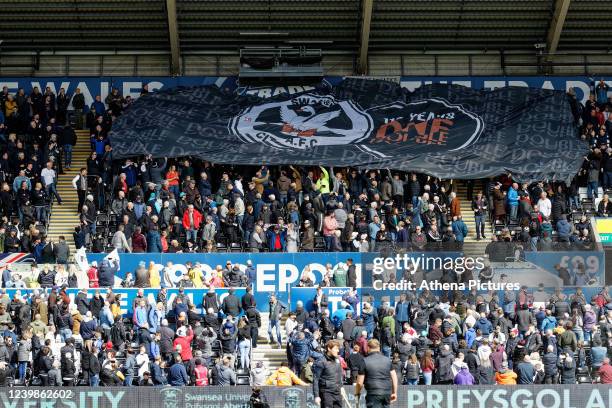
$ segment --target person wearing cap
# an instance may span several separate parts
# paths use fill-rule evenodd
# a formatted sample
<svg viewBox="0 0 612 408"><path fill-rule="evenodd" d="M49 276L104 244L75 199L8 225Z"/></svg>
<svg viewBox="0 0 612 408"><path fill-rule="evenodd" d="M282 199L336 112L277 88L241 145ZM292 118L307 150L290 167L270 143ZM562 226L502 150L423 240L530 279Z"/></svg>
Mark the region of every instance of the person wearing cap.
<svg viewBox="0 0 612 408"><path fill-rule="evenodd" d="M151 377L151 373L148 371L144 371L141 379L138 385L141 386L153 386L155 385Z"/></svg>
<svg viewBox="0 0 612 408"><path fill-rule="evenodd" d="M183 191L186 195L185 199L187 203L191 205L195 203L201 199L201 197L198 190L196 186L195 180L191 179L191 180L186 181L186 186L185 186Z"/></svg>
<svg viewBox="0 0 612 408"><path fill-rule="evenodd" d="M311 225L310 221L308 219L303 222L304 227L303 234L301 241L301 251L312 252L314 249L314 230Z"/></svg>
<svg viewBox="0 0 612 408"><path fill-rule="evenodd" d="M193 339L194 335L193 331L190 327L182 326L177 329L176 334L177 338L174 340L173 344L175 351L180 346L180 355L183 362L188 363L193 357L191 347L191 343Z"/></svg>

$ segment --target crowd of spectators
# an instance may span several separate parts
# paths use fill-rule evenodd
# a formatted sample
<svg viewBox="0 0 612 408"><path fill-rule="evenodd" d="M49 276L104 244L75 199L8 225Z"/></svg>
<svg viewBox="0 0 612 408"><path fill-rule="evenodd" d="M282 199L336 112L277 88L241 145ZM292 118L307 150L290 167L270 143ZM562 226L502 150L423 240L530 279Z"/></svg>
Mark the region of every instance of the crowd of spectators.
<svg viewBox="0 0 612 408"><path fill-rule="evenodd" d="M593 240L588 221L591 215L607 217L612 209L607 193L601 200L597 197L598 186L609 188L612 175L605 170L609 153L607 131L609 126L607 102L596 102L600 84L584 107L570 94L581 137L589 140L593 150L585 159L583 167L569 185L559 182L516 183L510 173L485 180L467 181L471 212L463 214L455 183L415 173L347 168L280 166L255 168L217 165L192 157L172 159L147 157L136 157L112 165L112 148L107 138L111 116L96 119L100 124L92 134L92 155L83 174L100 176L113 199L107 200L102 189L90 189L97 210L105 209L108 216L108 227L95 243L94 250L114 249L137 252L209 252L229 250L283 252L323 250L330 251L378 251L388 246L410 249L461 249L467 236L471 234L478 240L487 238L487 222L495 226L494 240L518 242L523 250L532 251L573 248L592 248ZM95 211L83 215L80 229L87 235L96 224ZM469 231L463 217L475 218L476 231ZM581 187L587 187L587 200L580 196ZM79 196L82 203L88 189L85 185Z"/></svg>
<svg viewBox="0 0 612 408"><path fill-rule="evenodd" d="M43 92L35 87L28 97L22 89L12 96L5 87L0 95L0 106L5 107L0 122L0 136L5 154L0 161L0 176L7 185L0 189L0 213L3 217L6 237L10 238L10 229L17 225L17 238L27 234L29 238L0 250L31 252L44 238L51 200L62 203L56 187L58 173L72 166L72 149L76 142L75 129L89 129L92 152L86 164L72 182L77 194L80 223L73 234L76 244L97 252L113 249L136 252L209 252L230 250L284 252L323 250L330 251L377 251L389 246L410 249L461 249L467 236L472 234L478 240L487 238L487 222L493 221L496 226L493 240L518 241L524 250L549 250L558 247L590 247L592 241L587 218L581 218L583 203L579 195L579 187L588 187L588 196L596 199L598 186L609 187L610 173L606 172L608 149L601 150L607 140L608 118L606 104L598 100L599 87L584 107L574 99L574 111L579 120L582 137L589 140L593 148L582 169L570 185L553 181L518 185L509 173L493 179L468 182L468 200L472 201L470 214L463 214L455 182L412 173L342 168L280 166L255 168L216 165L190 157L171 159L138 157L119 163L113 161L112 146L108 137L113 120L133 102L115 89L102 101L98 95L88 108L79 90L70 96L61 88L56 96L49 87ZM591 203L586 215L608 216L612 208L607 196ZM475 232L467 228L463 217L476 218Z"/></svg>
<svg viewBox="0 0 612 408"><path fill-rule="evenodd" d="M54 255L53 243L45 241L52 204L63 205L57 189L58 176L72 167L72 151L77 142L76 129L89 129L93 149L96 145L96 134L107 133L114 118L131 103L131 98L120 97L117 90L113 90L105 99L106 105L98 95L90 106L86 106L84 96L78 88L70 96L63 87L56 94L49 86L43 91L35 86L28 95L23 88L12 94L5 85L0 93L0 253L24 252L37 254L37 262L46 262L55 256L60 263L65 262L62 255ZM80 198L83 191L99 191L101 195L90 196L91 200L84 201L88 195L84 194L76 210L92 218L103 203L104 181L94 173L91 177L75 180L80 184L76 187ZM110 148L105 158L101 151L100 160L112 161ZM40 256L43 251L47 254L44 259Z"/></svg>
<svg viewBox="0 0 612 408"><path fill-rule="evenodd" d="M495 243L507 242L509 248L530 251L592 247L588 215L608 216L612 210L607 195L596 201L599 187L612 188L612 151L608 146L608 126L612 121L600 96L601 83L587 105L573 104L582 137L593 146L583 168L569 186L559 182L516 183L510 174L486 180L467 182L471 214L463 214L455 182L412 173L344 168L282 166L253 168L216 165L189 157L175 159L140 157L115 163L108 134L113 121L131 102L114 89L104 102L99 97L87 108L81 93L54 95L50 89L10 95L5 88L0 96L1 181L0 196L0 252L32 252L38 263L58 263L58 268L36 271L36 282L26 282L16 273L2 273L3 288L41 287L39 291L0 295L0 384L97 385L299 385L318 383L324 343L333 339L340 341L340 362L346 384L355 384L372 339L379 341L381 353L390 359L399 379L406 384L510 384L598 382L611 384L612 302L608 289L587 300L579 288L569 298L560 291L543 298L525 291L483 295L460 292L436 296L430 292L404 293L398 304L359 298L354 290L345 296L342 306L332 314L327 297L318 289L311 311L298 302L293 311L270 295L267 328L263 327L251 288L240 298L232 292L220 302L214 288L248 286L253 280L254 267L244 273L230 264L207 276L194 263L179 285L154 267L141 266L121 282L123 287L162 287L153 303L140 292L126 314L121 311L120 296L113 293L116 267L107 260L84 271L66 264L70 255L65 241L45 242L46 220L53 197L61 205L55 186L59 172L72 166L71 153L77 139L74 129L89 128L92 154L72 183L79 199L80 225L75 228L75 245L96 251L168 253L240 251L260 252L424 250L461 249L467 236L493 240L487 253L492 261L500 254ZM251 361L251 352L267 329L269 343L287 348L287 362L271 373L260 361ZM347 270L327 273L321 286L354 286L349 262ZM183 292L185 287L210 288L196 304ZM181 291L170 306L166 301L167 287L175 286ZM474 216L477 230L471 232L462 218ZM304 272L300 286L315 286L312 277ZM66 293L66 287L82 288L73 301ZM580 198L580 187L587 187L587 201ZM90 299L85 286L96 292Z"/></svg>
<svg viewBox="0 0 612 408"><path fill-rule="evenodd" d="M171 160L147 157L140 161L127 160L120 170L109 207L109 228L97 250L101 250L106 238L110 241L108 248L124 252L221 252L229 250L257 252L338 251L371 252L392 248L410 250L461 250L469 233L479 240L492 236L494 240L515 242L527 251L579 248L590 248L593 243L589 222L589 215L572 206L564 183L538 183L517 185L509 175L484 181L475 194L476 182L468 182L468 198L472 201L470 214L463 214L453 181L443 181L423 175L375 170L282 167L252 169L252 177L248 178L249 169L215 165L195 159ZM463 217L475 217L476 231L469 231ZM94 221L84 218L82 228ZM496 232L489 235L493 223Z"/></svg>
<svg viewBox="0 0 612 408"><path fill-rule="evenodd" d="M347 292L339 308L332 313L327 295L319 287L308 307L297 301L291 309L271 295L265 313L260 313L250 286L244 295L238 296L232 286L222 302L213 286L201 298L189 297L182 287L170 304L166 287L160 289L153 299L140 290L124 312L120 294L113 293L113 288L80 289L74 297L68 296L65 285L59 287L45 277L42 289L8 296L4 288L0 292L0 385L24 384L52 386L81 384L100 385L220 385L283 386L317 384L326 356L324 346L330 340L337 341L343 384L355 384L371 344L379 345L380 353L389 359L401 384L539 384L612 383L612 297L607 287L588 300L579 287L570 295L561 290L550 293L526 290L483 293L456 291L436 295L431 291L403 292L395 304L366 295L361 300L355 290ZM287 361L271 372L263 361L252 359L252 351L262 342L286 348Z"/></svg>

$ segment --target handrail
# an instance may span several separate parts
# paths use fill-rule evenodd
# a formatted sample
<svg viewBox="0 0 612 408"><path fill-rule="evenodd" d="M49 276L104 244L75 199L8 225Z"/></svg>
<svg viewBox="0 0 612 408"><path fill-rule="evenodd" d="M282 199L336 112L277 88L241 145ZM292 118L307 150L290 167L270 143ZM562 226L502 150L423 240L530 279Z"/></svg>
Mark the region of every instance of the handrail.
<svg viewBox="0 0 612 408"><path fill-rule="evenodd" d="M322 56L322 49L296 48L283 48L261 47L240 48L240 57L253 56L282 57L317 57Z"/></svg>
<svg viewBox="0 0 612 408"><path fill-rule="evenodd" d="M596 217L592 215L589 220L591 227L591 232L593 235L592 239L595 245L595 250L599 251L603 251L603 246L601 242L601 238L598 232L596 224Z"/></svg>

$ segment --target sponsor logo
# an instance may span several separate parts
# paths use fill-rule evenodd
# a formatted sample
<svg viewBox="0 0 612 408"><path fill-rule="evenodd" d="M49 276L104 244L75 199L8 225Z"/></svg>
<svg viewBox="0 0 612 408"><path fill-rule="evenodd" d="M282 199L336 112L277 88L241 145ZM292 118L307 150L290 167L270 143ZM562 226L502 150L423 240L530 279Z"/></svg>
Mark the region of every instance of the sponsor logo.
<svg viewBox="0 0 612 408"><path fill-rule="evenodd" d="M181 406L179 399L181 392L178 388L172 387L165 387L160 390L162 397L162 408L177 408Z"/></svg>

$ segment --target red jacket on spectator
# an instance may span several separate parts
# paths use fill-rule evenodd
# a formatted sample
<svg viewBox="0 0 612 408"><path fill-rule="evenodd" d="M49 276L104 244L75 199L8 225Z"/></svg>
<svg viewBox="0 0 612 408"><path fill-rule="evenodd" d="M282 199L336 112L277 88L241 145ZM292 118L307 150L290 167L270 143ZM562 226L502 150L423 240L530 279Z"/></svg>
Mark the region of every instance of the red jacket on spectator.
<svg viewBox="0 0 612 408"><path fill-rule="evenodd" d="M134 233L132 236L132 253L143 253L147 251L147 242L145 236L141 233Z"/></svg>
<svg viewBox="0 0 612 408"><path fill-rule="evenodd" d="M174 349L176 349L178 344L182 347L180 353L183 363L189 361L193 358L191 347L191 343L193 339L194 335L193 334L193 330L189 326L188 331L186 336L176 338L173 343Z"/></svg>
<svg viewBox="0 0 612 408"><path fill-rule="evenodd" d="M167 252L168 250L168 242L166 236L162 236L161 239L162 248L162 252Z"/></svg>
<svg viewBox="0 0 612 408"><path fill-rule="evenodd" d="M98 278L98 273L97 268L96 268L92 266L88 269L87 273L89 282L89 287L92 288L97 288L99 287Z"/></svg>
<svg viewBox="0 0 612 408"><path fill-rule="evenodd" d="M600 381L603 384L612 384L612 367L609 363L607 364L604 363L599 369Z"/></svg>
<svg viewBox="0 0 612 408"><path fill-rule="evenodd" d="M202 216L200 212L195 209L193 211L193 220L194 226L196 230L199 229L200 225L202 221ZM183 226L186 230L190 230L189 210L185 211L185 212L183 216Z"/></svg>
<svg viewBox="0 0 612 408"><path fill-rule="evenodd" d="M429 331L429 336L428 334L429 339L433 342L442 340L443 336L442 332L439 327L435 325L431 325Z"/></svg>

